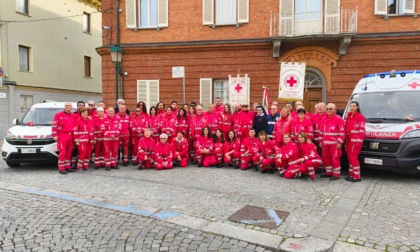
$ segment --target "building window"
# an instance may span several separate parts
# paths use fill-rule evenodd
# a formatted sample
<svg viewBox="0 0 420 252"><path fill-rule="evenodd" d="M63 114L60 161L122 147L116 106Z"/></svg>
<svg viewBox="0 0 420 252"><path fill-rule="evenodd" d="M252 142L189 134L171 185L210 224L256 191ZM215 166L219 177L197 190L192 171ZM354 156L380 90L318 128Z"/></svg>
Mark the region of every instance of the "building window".
<svg viewBox="0 0 420 252"><path fill-rule="evenodd" d="M215 79L214 82L214 96L215 98L219 97L221 99L222 103L228 103L229 101L229 94L228 79Z"/></svg>
<svg viewBox="0 0 420 252"><path fill-rule="evenodd" d="M91 25L90 18L90 14L88 13L83 13L83 32L88 33L90 33L91 29L90 27Z"/></svg>
<svg viewBox="0 0 420 252"><path fill-rule="evenodd" d="M155 106L159 101L159 80L137 80L137 102L144 101L149 109L151 106Z"/></svg>
<svg viewBox="0 0 420 252"><path fill-rule="evenodd" d="M29 72L30 70L30 58L31 48L26 46L19 45L19 70Z"/></svg>
<svg viewBox="0 0 420 252"><path fill-rule="evenodd" d="M398 16L399 15L414 14L415 12L415 1L413 0L375 0L375 14L378 15L394 15Z"/></svg>
<svg viewBox="0 0 420 252"><path fill-rule="evenodd" d="M249 23L249 0L202 0L203 8L203 25L228 25L244 23Z"/></svg>
<svg viewBox="0 0 420 252"><path fill-rule="evenodd" d="M16 0L16 11L23 14L29 15L29 0Z"/></svg>
<svg viewBox="0 0 420 252"><path fill-rule="evenodd" d="M126 22L127 28L137 29L142 28L146 29L149 28L159 28L168 26L168 0L126 0Z"/></svg>
<svg viewBox="0 0 420 252"><path fill-rule="evenodd" d="M84 76L89 77L91 77L91 57L87 56L84 56Z"/></svg>

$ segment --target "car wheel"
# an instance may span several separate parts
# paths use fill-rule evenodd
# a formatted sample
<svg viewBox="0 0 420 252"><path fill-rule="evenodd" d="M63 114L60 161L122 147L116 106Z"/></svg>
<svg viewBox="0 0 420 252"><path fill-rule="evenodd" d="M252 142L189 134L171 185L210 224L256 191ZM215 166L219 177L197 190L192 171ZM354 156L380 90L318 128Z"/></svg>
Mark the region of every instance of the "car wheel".
<svg viewBox="0 0 420 252"><path fill-rule="evenodd" d="M15 162L6 161L6 164L10 167L19 167L20 165L20 163L13 163Z"/></svg>

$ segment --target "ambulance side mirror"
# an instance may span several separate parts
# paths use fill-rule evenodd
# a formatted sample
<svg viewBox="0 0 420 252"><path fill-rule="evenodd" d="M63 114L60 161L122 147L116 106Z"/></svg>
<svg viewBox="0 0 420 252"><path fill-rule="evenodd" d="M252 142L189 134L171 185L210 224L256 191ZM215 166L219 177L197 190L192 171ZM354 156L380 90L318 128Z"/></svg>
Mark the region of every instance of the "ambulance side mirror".
<svg viewBox="0 0 420 252"><path fill-rule="evenodd" d="M17 118L13 119L12 124L14 125L18 125L19 124L19 120L20 119Z"/></svg>

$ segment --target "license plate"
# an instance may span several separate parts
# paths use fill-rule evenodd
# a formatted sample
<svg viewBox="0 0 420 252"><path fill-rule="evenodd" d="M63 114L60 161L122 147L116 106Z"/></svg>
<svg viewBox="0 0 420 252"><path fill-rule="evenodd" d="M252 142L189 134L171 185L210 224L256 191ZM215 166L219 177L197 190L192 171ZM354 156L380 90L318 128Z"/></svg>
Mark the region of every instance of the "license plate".
<svg viewBox="0 0 420 252"><path fill-rule="evenodd" d="M383 165L383 161L382 159L378 159L364 158L364 163L369 164L379 165Z"/></svg>
<svg viewBox="0 0 420 252"><path fill-rule="evenodd" d="M36 149L32 148L27 148L29 149L21 149L21 153L36 153Z"/></svg>

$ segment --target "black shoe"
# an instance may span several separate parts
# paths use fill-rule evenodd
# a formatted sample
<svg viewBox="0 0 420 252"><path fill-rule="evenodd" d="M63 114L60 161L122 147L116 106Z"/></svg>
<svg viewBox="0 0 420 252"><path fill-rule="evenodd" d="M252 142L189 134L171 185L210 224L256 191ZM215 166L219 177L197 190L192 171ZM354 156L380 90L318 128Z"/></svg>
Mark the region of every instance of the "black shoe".
<svg viewBox="0 0 420 252"><path fill-rule="evenodd" d="M75 172L75 169L68 169L67 172Z"/></svg>
<svg viewBox="0 0 420 252"><path fill-rule="evenodd" d="M203 165L202 164L198 164L198 167L203 167Z"/></svg>
<svg viewBox="0 0 420 252"><path fill-rule="evenodd" d="M279 177L284 177L284 173L279 173Z"/></svg>
<svg viewBox="0 0 420 252"><path fill-rule="evenodd" d="M257 172L259 171L258 165L257 167L255 164L254 169L254 171Z"/></svg>
<svg viewBox="0 0 420 252"><path fill-rule="evenodd" d="M109 167L104 168L107 170L105 171L110 171L112 169Z"/></svg>
<svg viewBox="0 0 420 252"><path fill-rule="evenodd" d="M123 163L123 166L128 166L129 164L130 163L127 162Z"/></svg>
<svg viewBox="0 0 420 252"><path fill-rule="evenodd" d="M323 174L319 176L322 178L330 178L333 176L331 175Z"/></svg>
<svg viewBox="0 0 420 252"><path fill-rule="evenodd" d="M114 169L119 170L120 169L118 165L116 166L112 166L111 169Z"/></svg>
<svg viewBox="0 0 420 252"><path fill-rule="evenodd" d="M87 171L89 169L87 168L83 168L84 171Z"/></svg>
<svg viewBox="0 0 420 252"><path fill-rule="evenodd" d="M275 172L272 170L268 170L267 173L272 174Z"/></svg>
<svg viewBox="0 0 420 252"><path fill-rule="evenodd" d="M142 164L141 166L140 164L138 167L138 170L142 170L143 168Z"/></svg>
<svg viewBox="0 0 420 252"><path fill-rule="evenodd" d="M228 165L228 167L232 167L233 166L230 162Z"/></svg>
<svg viewBox="0 0 420 252"><path fill-rule="evenodd" d="M132 162L132 166L138 166L139 163L137 162Z"/></svg>
<svg viewBox="0 0 420 252"><path fill-rule="evenodd" d="M193 164L197 164L197 161L193 160L189 163Z"/></svg>
<svg viewBox="0 0 420 252"><path fill-rule="evenodd" d="M341 177L332 176L331 175L330 180L339 180L340 178Z"/></svg>
<svg viewBox="0 0 420 252"><path fill-rule="evenodd" d="M348 181L352 182L361 182L361 179L350 178L352 179Z"/></svg>
<svg viewBox="0 0 420 252"><path fill-rule="evenodd" d="M315 174L321 174L322 172L322 170L315 170Z"/></svg>
<svg viewBox="0 0 420 252"><path fill-rule="evenodd" d="M72 166L71 164L71 169L76 170L77 168L77 164L73 164Z"/></svg>
<svg viewBox="0 0 420 252"><path fill-rule="evenodd" d="M222 164L219 164L215 167L219 168L222 168Z"/></svg>
<svg viewBox="0 0 420 252"><path fill-rule="evenodd" d="M265 170L261 170L261 173L267 173L269 171Z"/></svg>
<svg viewBox="0 0 420 252"><path fill-rule="evenodd" d="M351 181L350 182L352 181L352 177L348 176L347 175L344 179L347 181Z"/></svg>
<svg viewBox="0 0 420 252"><path fill-rule="evenodd" d="M79 173L83 173L83 169L77 169L76 172Z"/></svg>
<svg viewBox="0 0 420 252"><path fill-rule="evenodd" d="M94 169L97 170L101 167L96 167L95 165Z"/></svg>
<svg viewBox="0 0 420 252"><path fill-rule="evenodd" d="M59 173L62 174L68 174L68 171L64 170L60 170Z"/></svg>

